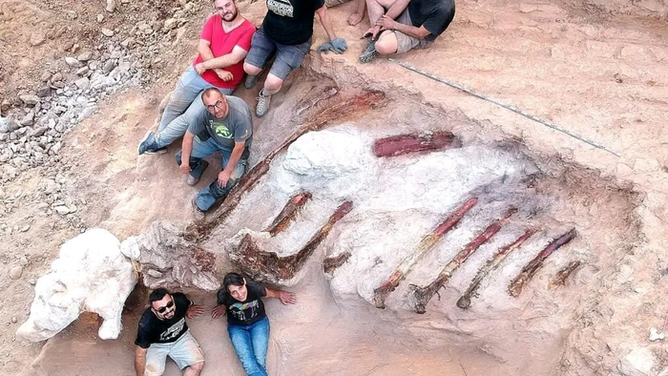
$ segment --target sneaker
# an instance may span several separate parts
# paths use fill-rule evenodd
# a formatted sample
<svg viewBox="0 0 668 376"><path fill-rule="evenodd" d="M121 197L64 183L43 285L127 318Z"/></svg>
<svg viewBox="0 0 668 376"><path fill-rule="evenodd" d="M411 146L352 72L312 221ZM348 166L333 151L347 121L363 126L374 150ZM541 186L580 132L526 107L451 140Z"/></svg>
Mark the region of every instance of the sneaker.
<svg viewBox="0 0 668 376"><path fill-rule="evenodd" d="M197 206L196 201L196 197L198 196L196 196L192 198L191 203L193 211L194 216L196 220L202 220L205 218L205 214L206 212L202 210Z"/></svg>
<svg viewBox="0 0 668 376"><path fill-rule="evenodd" d="M366 63L370 62L374 59L379 56L379 53L376 51L375 46L375 42L374 40L370 40L365 49L360 56L359 59L361 63Z"/></svg>
<svg viewBox="0 0 668 376"><path fill-rule="evenodd" d="M187 185L192 186L196 185L199 182L204 171L208 167L209 163L205 160L202 160L203 166L202 170L199 176L195 177L190 174L188 176L186 181Z"/></svg>
<svg viewBox="0 0 668 376"><path fill-rule="evenodd" d="M267 95L264 94L264 89L263 89L259 92L259 96L257 98L256 115L259 119L259 117L263 117L268 111L270 106L271 94Z"/></svg>
<svg viewBox="0 0 668 376"><path fill-rule="evenodd" d="M251 89L257 84L259 75L252 75L248 74L244 82L244 87L247 89Z"/></svg>
<svg viewBox="0 0 668 376"><path fill-rule="evenodd" d="M166 153L167 149L166 147L158 147L155 138L153 131L148 131L144 137L141 141L138 148L138 155L147 154L162 154Z"/></svg>

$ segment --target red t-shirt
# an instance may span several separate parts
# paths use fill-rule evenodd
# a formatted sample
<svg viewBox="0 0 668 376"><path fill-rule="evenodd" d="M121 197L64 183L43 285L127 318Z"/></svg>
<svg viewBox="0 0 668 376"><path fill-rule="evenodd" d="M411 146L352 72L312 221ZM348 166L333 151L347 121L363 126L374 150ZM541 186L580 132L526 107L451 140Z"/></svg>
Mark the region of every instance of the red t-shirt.
<svg viewBox="0 0 668 376"><path fill-rule="evenodd" d="M200 38L210 42L210 48L214 56L217 57L230 53L236 45L248 52L250 49L252 37L255 31L255 27L250 21L246 20L240 25L228 33L225 32L222 25L222 19L217 13L208 19L201 32ZM243 59L239 63L223 68L233 74L233 79L230 81L222 81L213 70L207 70L202 74L202 78L209 83L221 88L235 88L241 80L244 74L243 67ZM202 55L198 55L193 64L193 66L203 61Z"/></svg>

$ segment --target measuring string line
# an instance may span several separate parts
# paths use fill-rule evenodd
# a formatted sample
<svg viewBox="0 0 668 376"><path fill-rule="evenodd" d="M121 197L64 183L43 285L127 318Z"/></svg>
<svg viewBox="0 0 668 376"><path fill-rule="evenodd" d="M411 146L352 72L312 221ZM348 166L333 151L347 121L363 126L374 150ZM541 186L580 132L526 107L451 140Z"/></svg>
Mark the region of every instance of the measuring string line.
<svg viewBox="0 0 668 376"><path fill-rule="evenodd" d="M553 123L530 114L514 106L505 104L490 97L478 93L453 82L444 79L425 71L403 62L390 57L388 60L403 67L404 68L432 79L476 97L495 104L546 126L592 146L605 151L618 157L621 157L621 155L605 146L585 137L576 134L568 130Z"/></svg>

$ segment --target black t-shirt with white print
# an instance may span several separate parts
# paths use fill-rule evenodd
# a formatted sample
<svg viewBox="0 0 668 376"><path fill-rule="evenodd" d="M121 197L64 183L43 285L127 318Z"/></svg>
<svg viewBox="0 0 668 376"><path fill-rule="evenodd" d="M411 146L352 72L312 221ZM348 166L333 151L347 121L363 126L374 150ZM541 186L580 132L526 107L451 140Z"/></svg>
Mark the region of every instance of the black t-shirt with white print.
<svg viewBox="0 0 668 376"><path fill-rule="evenodd" d="M270 39L277 43L285 45L297 45L305 42L309 40L313 34L313 30L315 11L325 5L323 0L266 0L268 10L263 22L263 30Z"/></svg>
<svg viewBox="0 0 668 376"><path fill-rule="evenodd" d="M139 322L137 337L135 341L136 345L145 349L150 347L151 343L165 343L174 342L180 338L188 329L185 318L187 309L192 303L183 293L173 293L171 295L176 306L175 313L171 320L161 320L154 314L150 308L145 310Z"/></svg>
<svg viewBox="0 0 668 376"><path fill-rule="evenodd" d="M226 307L228 324L231 325L246 326L251 325L261 320L266 317L264 305L260 298L266 296L266 290L264 286L256 282L247 279L246 286L248 291L246 299L242 302L235 299L224 289L220 289L217 294L217 301L219 305L221 304Z"/></svg>
<svg viewBox="0 0 668 376"><path fill-rule="evenodd" d="M445 31L454 18L455 12L455 0L411 0L408 6L409 14L414 27L424 26L430 33L424 40L432 41Z"/></svg>

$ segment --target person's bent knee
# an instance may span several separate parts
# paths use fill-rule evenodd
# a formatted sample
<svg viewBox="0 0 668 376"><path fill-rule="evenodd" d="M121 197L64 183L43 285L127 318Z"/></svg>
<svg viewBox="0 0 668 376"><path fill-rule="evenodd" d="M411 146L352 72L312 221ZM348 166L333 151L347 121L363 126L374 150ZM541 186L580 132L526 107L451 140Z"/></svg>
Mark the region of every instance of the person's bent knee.
<svg viewBox="0 0 668 376"><path fill-rule="evenodd" d="M199 372L200 372L203 370L205 363L203 360L202 362L196 363L189 366L187 367L190 368L194 371Z"/></svg>
<svg viewBox="0 0 668 376"><path fill-rule="evenodd" d="M255 66L246 62L244 62L243 67L244 70L247 74L252 75L257 75L261 72L261 68Z"/></svg>
<svg viewBox="0 0 668 376"><path fill-rule="evenodd" d="M282 79L278 77L271 74L269 75L268 75L265 81L264 87L268 90L273 93L277 92L281 89L283 81Z"/></svg>

